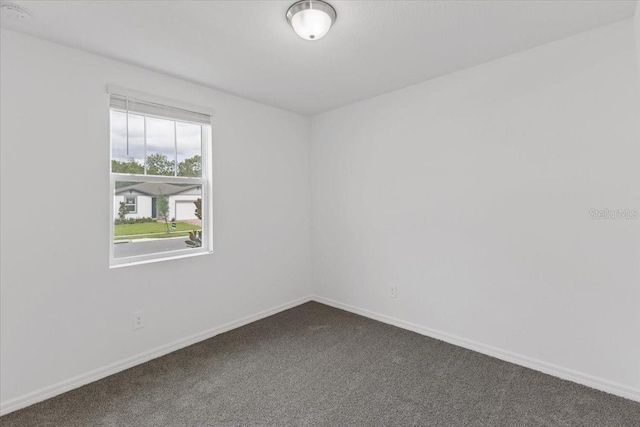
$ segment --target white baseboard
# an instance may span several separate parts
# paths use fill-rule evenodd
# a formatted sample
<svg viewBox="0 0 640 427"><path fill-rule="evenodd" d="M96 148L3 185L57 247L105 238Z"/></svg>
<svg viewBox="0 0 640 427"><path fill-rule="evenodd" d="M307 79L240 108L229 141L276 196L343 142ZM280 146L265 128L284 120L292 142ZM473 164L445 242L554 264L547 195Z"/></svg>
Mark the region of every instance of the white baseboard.
<svg viewBox="0 0 640 427"><path fill-rule="evenodd" d="M544 373L638 402L640 402L640 389L604 379L522 355L436 330L392 317L356 307L319 296L313 296L311 300L350 312L426 336L481 353Z"/></svg>
<svg viewBox="0 0 640 427"><path fill-rule="evenodd" d="M231 330L294 307L313 300L310 295L240 319L220 326L173 342L94 370L10 400L0 403L0 416L4 415L85 385L175 351Z"/></svg>

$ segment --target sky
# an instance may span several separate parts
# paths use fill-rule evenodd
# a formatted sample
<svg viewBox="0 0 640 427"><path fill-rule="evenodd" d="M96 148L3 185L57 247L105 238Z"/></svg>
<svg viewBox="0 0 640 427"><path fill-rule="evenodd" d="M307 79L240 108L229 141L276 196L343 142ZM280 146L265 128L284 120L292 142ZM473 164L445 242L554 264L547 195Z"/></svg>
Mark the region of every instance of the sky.
<svg viewBox="0 0 640 427"><path fill-rule="evenodd" d="M127 132L126 113L111 110L112 159L126 161L130 158L136 159L140 164L144 164L144 117L136 114L129 114L129 152L127 156ZM174 121L150 117L147 117L147 155L156 154L163 154L170 160L175 159L174 128ZM177 141L177 158L179 163L185 159L201 154L201 125L180 122L176 122L175 134Z"/></svg>

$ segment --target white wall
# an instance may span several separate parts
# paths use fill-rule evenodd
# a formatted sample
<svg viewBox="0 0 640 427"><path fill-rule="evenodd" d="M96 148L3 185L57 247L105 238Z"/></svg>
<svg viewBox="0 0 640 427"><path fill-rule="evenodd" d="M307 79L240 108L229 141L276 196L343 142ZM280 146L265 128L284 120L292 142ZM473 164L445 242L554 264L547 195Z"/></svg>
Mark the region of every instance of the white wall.
<svg viewBox="0 0 640 427"><path fill-rule="evenodd" d="M145 70L4 30L1 35L1 237L1 397L4 410L33 396L46 396L47 388L123 360L309 295L310 291L309 119ZM215 109L213 135L214 255L109 270L109 139L107 83ZM143 309L147 327L134 333L132 329L132 312ZM60 197L70 192L83 195L81 212Z"/></svg>
<svg viewBox="0 0 640 427"><path fill-rule="evenodd" d="M634 17L635 32L636 40L636 53L638 64L638 77L640 80L640 0L638 0Z"/></svg>
<svg viewBox="0 0 640 427"><path fill-rule="evenodd" d="M640 399L640 220L590 220L590 209L640 209L640 145L638 85L632 20L628 20L317 116L312 121L312 226L314 287L318 296L435 332L481 348L547 368ZM388 297L387 283L398 284L398 299Z"/></svg>

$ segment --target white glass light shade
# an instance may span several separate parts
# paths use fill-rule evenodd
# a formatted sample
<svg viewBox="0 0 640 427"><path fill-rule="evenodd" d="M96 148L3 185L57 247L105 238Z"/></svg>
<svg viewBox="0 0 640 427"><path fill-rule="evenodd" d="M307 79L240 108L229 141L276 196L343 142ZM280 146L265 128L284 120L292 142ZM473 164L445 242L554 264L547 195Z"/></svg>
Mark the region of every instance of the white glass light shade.
<svg viewBox="0 0 640 427"><path fill-rule="evenodd" d="M331 26L331 19L326 13L317 9L308 9L299 12L292 17L291 25L297 34L304 39L309 40L316 40L322 38L329 30Z"/></svg>
<svg viewBox="0 0 640 427"><path fill-rule="evenodd" d="M326 35L335 20L336 16L335 10L328 4L319 0L303 0L296 3L290 7L287 13L287 18L296 33L302 38L306 40L317 40Z"/></svg>

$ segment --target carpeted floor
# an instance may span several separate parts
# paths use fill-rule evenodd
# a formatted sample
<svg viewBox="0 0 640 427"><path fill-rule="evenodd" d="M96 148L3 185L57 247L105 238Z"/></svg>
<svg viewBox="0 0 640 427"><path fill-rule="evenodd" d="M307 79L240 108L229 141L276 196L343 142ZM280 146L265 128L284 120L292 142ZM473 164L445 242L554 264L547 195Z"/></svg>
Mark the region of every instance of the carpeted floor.
<svg viewBox="0 0 640 427"><path fill-rule="evenodd" d="M640 426L640 404L601 392L317 303L307 303L160 358L30 407L0 418L1 427L26 426L333 426L604 426Z"/></svg>

